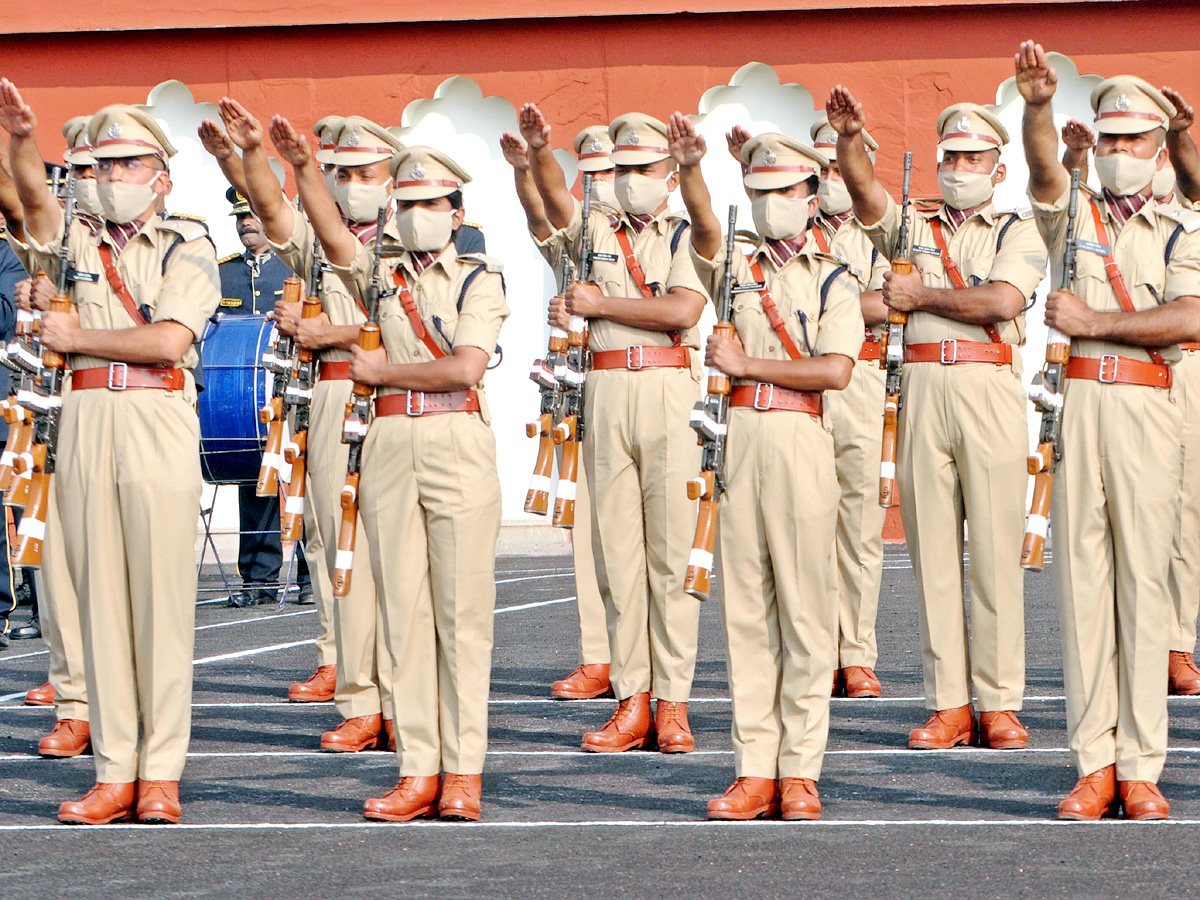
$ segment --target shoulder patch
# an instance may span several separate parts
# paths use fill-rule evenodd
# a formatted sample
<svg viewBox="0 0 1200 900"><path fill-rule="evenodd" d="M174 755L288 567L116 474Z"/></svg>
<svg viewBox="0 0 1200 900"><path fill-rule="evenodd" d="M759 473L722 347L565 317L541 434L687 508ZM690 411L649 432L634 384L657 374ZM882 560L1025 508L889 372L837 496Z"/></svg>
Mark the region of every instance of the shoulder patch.
<svg viewBox="0 0 1200 900"><path fill-rule="evenodd" d="M236 253L225 257L218 260L218 264L223 264L231 262L242 259L242 254Z"/></svg>
<svg viewBox="0 0 1200 900"><path fill-rule="evenodd" d="M477 266L483 265L489 273L503 274L503 265L501 261L493 257L480 253L459 254L458 260Z"/></svg>
<svg viewBox="0 0 1200 900"><path fill-rule="evenodd" d="M160 220L159 227L179 234L186 241L209 237L208 227L200 220L172 215Z"/></svg>
<svg viewBox="0 0 1200 900"><path fill-rule="evenodd" d="M1200 212L1173 206L1160 206L1155 210L1159 215L1177 223L1183 227L1185 233L1191 234L1200 229Z"/></svg>

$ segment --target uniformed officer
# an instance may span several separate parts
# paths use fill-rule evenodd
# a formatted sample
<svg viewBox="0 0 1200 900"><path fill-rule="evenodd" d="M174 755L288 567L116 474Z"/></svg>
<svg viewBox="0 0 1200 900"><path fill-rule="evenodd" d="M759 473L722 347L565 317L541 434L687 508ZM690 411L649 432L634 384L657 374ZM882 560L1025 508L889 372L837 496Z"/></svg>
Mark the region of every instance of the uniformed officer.
<svg viewBox="0 0 1200 900"><path fill-rule="evenodd" d="M864 338L847 387L825 394L826 421L831 425L840 493L836 534L836 565L831 583L838 599L838 665L833 692L853 699L879 697L883 689L874 670L879 655L875 631L883 564L882 532L886 511L878 505L878 476L881 447L885 375L879 364L886 310L880 289L889 264L855 218L849 194L836 161L837 135L824 115L809 129L814 148L824 159L817 190L819 208L809 232L819 250L840 257L857 286L864 325ZM862 136L872 162L879 145L864 131Z"/></svg>
<svg viewBox="0 0 1200 900"><path fill-rule="evenodd" d="M610 676L610 652L603 604L596 573L596 559L592 549L591 507L586 476L577 480L575 522L571 535L575 577L576 607L579 629L579 666L568 675L552 684L551 697L564 700L587 699L612 695ZM501 143L506 159L513 167L516 192L525 214L531 237L552 271L555 284L561 283L564 255L570 252L565 229L555 229L546 218L545 207L531 174L527 146L514 134L504 133ZM611 159L612 141L605 126L587 126L575 137L574 146L580 174L591 173L593 202L599 203L615 213L618 207L612 194L613 166Z"/></svg>
<svg viewBox="0 0 1200 900"><path fill-rule="evenodd" d="M1080 780L1058 808L1060 818L1099 819L1123 805L1127 819L1166 819L1170 807L1156 786L1167 752L1167 675L1173 613L1168 581L1172 541L1180 508L1183 423L1172 372L1181 355L1176 343L1200 338L1200 215L1153 199L1153 176L1162 163L1168 126L1176 111L1169 99L1138 77L1124 75L1102 81L1090 95L1098 138L1093 162L1103 191L1081 189L1075 223L1077 246L1073 291L1054 291L1047 300L1047 324L1072 338L1063 409L1062 452L1053 492L1054 584L1060 619L1069 746ZM1052 105L1057 79L1040 44L1022 42L1015 57L1017 87L1026 102L1022 126L1035 218L1057 270L1066 241L1069 177L1058 161Z"/></svg>
<svg viewBox="0 0 1200 900"><path fill-rule="evenodd" d="M697 507L683 488L699 469L699 449L688 418L699 393L698 323L706 298L689 256L686 220L669 213L668 198L679 182L676 167L667 150L667 125L647 115L633 113L618 117L609 125L619 213L593 208L587 230L594 252L593 284L575 283L550 312L564 329L571 314L588 318L592 360L585 397L584 467L593 504L593 545L609 629L612 683L619 707L602 729L585 734L581 747L592 752L618 752L657 745L661 752L690 752L695 746L686 714L696 659L699 607L682 589ZM550 128L536 106L528 103L520 113L521 132L529 146L533 173L553 227L565 229L579 259L582 221L580 204L570 193L549 145ZM658 700L653 723L650 710L651 693Z"/></svg>
<svg viewBox="0 0 1200 900"><path fill-rule="evenodd" d="M231 187L226 193L245 251L219 260L222 295L221 312L226 315L265 315L272 312L277 301L282 298L284 280L293 274L291 269L272 252L260 222L254 215L246 198ZM275 592L265 586L278 579L283 560L283 553L279 530L280 504L278 496L257 497L255 484L238 485L239 519L239 541L238 570L243 582L243 591L230 597L230 606L246 607L275 601ZM299 554L297 579L301 604L314 603L313 594L304 553Z"/></svg>
<svg viewBox="0 0 1200 900"><path fill-rule="evenodd" d="M839 493L832 436L822 421L822 391L846 388L863 341L858 285L841 259L822 251L808 228L818 212L818 173L827 162L817 150L776 132L759 135L742 146L743 180L751 199L756 239L752 254L729 259L700 167L706 144L688 119L677 111L670 120L670 149L680 168L681 191L693 224L690 243L693 261L711 296L720 296L726 266L734 266L733 322L738 337L711 336L705 362L732 378L725 470L726 491L718 524L718 553L731 695L736 779L723 796L708 803L708 818L742 820L781 814L788 819L819 819L821 806L816 786L828 733L831 680L836 669L837 597L829 589Z"/></svg>
<svg viewBox="0 0 1200 900"><path fill-rule="evenodd" d="M167 163L175 150L155 120L140 107L117 105L101 109L88 124L106 227L98 233L77 222L69 237L77 277L72 290L75 309L43 316L42 343L48 349L70 354L71 390L64 398L57 458L58 504L69 571L78 591L98 783L80 801L64 803L58 817L66 823L99 824L132 817L151 822L179 821L178 781L185 763L189 736L196 583L194 556L196 516L201 490L195 391L190 369L198 362L193 345L220 301L215 251L202 224L156 215L160 195L168 189ZM38 190L41 162L32 136L36 118L12 84L0 79L0 125L11 133L14 174L24 199L29 264L56 276L63 214L50 192Z"/></svg>
<svg viewBox="0 0 1200 900"><path fill-rule="evenodd" d="M428 816L474 820L481 816L481 777L487 749L487 712L495 600L494 551L501 520L501 494L483 377L507 311L499 263L482 256L458 254L451 235L463 216L462 188L471 178L453 159L429 147L410 147L388 163L397 208L394 220L404 251L374 271L371 251L358 240L312 174L313 164L285 146L276 132L276 147L294 162L303 200L331 264L361 303L376 278L387 286L378 313L384 348L368 353L355 346L351 370L355 382L377 387L373 419L364 448L359 497L394 670L393 690L398 697L395 728L400 779L386 795L365 801L364 817L397 822Z"/></svg>
<svg viewBox="0 0 1200 900"><path fill-rule="evenodd" d="M319 351L318 379L311 403L307 450L308 481L305 528L308 535L318 534L328 573L335 571L341 517L340 494L346 478L348 447L341 439L346 404L350 396L349 361L365 313L335 274L324 272L321 282L322 315L302 321L291 303L275 306L276 325L284 333L294 334L298 347ZM391 668L375 599L376 589L369 564L369 538L361 529L348 596L333 599L337 670L335 703L344 721L321 736L321 749L332 752L356 752L387 744L392 725L389 673ZM357 239L369 244L374 236L378 209L386 199L390 179L386 162L403 146L390 132L364 118L330 118L324 122L316 162L334 164L334 191L338 207ZM219 107L230 138L240 147L249 198L274 252L298 275L307 281L313 265L315 234L307 216L288 203L268 162L262 125L235 102L225 98ZM306 140L297 138L286 120L278 119L271 125L280 135L276 143L296 148L288 162L294 163L302 147L306 163L311 157ZM315 165L303 170L321 186L325 183ZM385 232L396 246L400 242L392 221ZM319 196L332 203L328 190Z"/></svg>
<svg viewBox="0 0 1200 900"><path fill-rule="evenodd" d="M1028 213L998 212L992 201L993 188L1006 176L998 157L1009 135L992 110L972 103L957 103L944 110L937 119L941 200L916 203L910 222L911 252L916 271L906 276L888 271L882 293L889 307L908 313L899 423L897 479L902 519L916 578L927 708L936 711L925 725L910 732L910 748L947 749L979 740L994 749L1025 748L1029 735L1018 719L1025 685L1022 549L1028 442L1025 398L1017 349L1024 339L1023 309L1044 275L1045 252ZM865 116L851 94L839 86L832 91L826 110L838 137L837 161L858 218L881 252L890 258L899 253L900 209L876 179L861 135ZM970 524L970 639L963 595L964 521ZM971 707L972 687L981 713L978 725Z"/></svg>

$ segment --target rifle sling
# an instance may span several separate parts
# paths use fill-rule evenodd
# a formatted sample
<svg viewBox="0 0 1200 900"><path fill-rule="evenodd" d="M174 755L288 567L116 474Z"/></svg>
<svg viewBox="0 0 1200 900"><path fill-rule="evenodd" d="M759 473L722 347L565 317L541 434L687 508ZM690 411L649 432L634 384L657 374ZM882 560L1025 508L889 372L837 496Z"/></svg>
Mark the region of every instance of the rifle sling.
<svg viewBox="0 0 1200 900"><path fill-rule="evenodd" d="M1103 258L1106 274L1122 310L1129 314L1137 311L1119 268L1111 252L1111 243L1099 208L1094 199L1090 199L1089 202L1099 242L1109 250ZM1165 361L1160 351L1154 348L1143 348L1153 362L1159 365L1165 365Z"/></svg>
<svg viewBox="0 0 1200 900"><path fill-rule="evenodd" d="M769 290L765 276L759 261L755 260L751 265L752 275L756 283L764 285L759 291L761 304L771 326L779 338L791 360L801 359L802 355L789 334Z"/></svg>
<svg viewBox="0 0 1200 900"><path fill-rule="evenodd" d="M393 280L397 287L400 301L404 311L418 338L428 348L435 359L445 358L446 354L431 336L419 314L415 301L409 289L401 269L398 265L393 274Z"/></svg>
<svg viewBox="0 0 1200 900"><path fill-rule="evenodd" d="M936 244L939 250L943 266L954 288L958 290L964 290L968 287L958 267L949 252L940 219L934 217L928 221ZM990 323L982 326L990 339L994 343L1003 343L1002 339L995 324Z"/></svg>
<svg viewBox="0 0 1200 900"><path fill-rule="evenodd" d="M622 251L627 269L643 297L649 299L655 296L654 292L649 288L644 272L634 253L632 245L627 233L618 220L615 226L615 236ZM681 346L682 336L678 331L667 332L672 340L672 345L676 347Z"/></svg>
<svg viewBox="0 0 1200 900"><path fill-rule="evenodd" d="M130 316L138 326L150 324L136 304L115 266L111 250L107 244L101 243L98 249L108 282L114 292L122 302Z"/></svg>

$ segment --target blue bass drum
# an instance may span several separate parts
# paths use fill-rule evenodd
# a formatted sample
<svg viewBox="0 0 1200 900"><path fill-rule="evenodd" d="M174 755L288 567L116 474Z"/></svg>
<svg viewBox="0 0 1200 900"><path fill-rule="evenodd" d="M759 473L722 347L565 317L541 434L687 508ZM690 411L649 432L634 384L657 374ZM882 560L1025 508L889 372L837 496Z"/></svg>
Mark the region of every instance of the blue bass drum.
<svg viewBox="0 0 1200 900"><path fill-rule="evenodd" d="M263 354L268 348L273 327L264 315L218 315L215 323L210 322L199 345L205 388L198 396L197 407L201 436L201 464L204 481L214 484L253 484L257 482L267 427L260 422L259 411L266 402L272 376L260 365Z"/></svg>

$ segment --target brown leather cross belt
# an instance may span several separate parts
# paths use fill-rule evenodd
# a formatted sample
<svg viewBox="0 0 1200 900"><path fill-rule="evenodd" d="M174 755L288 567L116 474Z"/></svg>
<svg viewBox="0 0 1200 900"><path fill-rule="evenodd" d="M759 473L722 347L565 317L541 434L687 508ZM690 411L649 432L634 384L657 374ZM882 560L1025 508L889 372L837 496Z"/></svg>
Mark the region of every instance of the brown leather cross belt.
<svg viewBox="0 0 1200 900"><path fill-rule="evenodd" d="M879 361L881 354L882 341L878 339L871 339L863 343L858 356L858 360L863 361Z"/></svg>
<svg viewBox="0 0 1200 900"><path fill-rule="evenodd" d="M644 369L670 367L675 368L690 368L690 359L688 347L671 347L634 345L623 350L603 351L592 354L592 370L623 369L634 371Z"/></svg>
<svg viewBox="0 0 1200 900"><path fill-rule="evenodd" d="M350 377L350 360L343 360L341 361L320 361L318 371L318 380L326 381L331 380L348 380Z"/></svg>
<svg viewBox="0 0 1200 900"><path fill-rule="evenodd" d="M182 390L185 383L183 370L175 368L147 367L116 362L106 366L92 367L74 370L71 377L72 390L82 390L104 388L115 391L142 389L157 389L171 391Z"/></svg>
<svg viewBox="0 0 1200 900"><path fill-rule="evenodd" d="M408 391L377 396L375 402L375 416L405 415L415 417L455 412L480 412L480 402L477 392L473 389L468 391L445 392L439 393Z"/></svg>
<svg viewBox="0 0 1200 900"><path fill-rule="evenodd" d="M771 411L776 410L802 412L815 416L822 415L822 396L820 392L791 390L767 383L759 383L755 385L739 385L733 387L730 397L730 407L747 407L762 411Z"/></svg>
<svg viewBox="0 0 1200 900"><path fill-rule="evenodd" d="M1113 355L1105 355L1101 358L1081 357L1071 357L1066 365L1065 374L1067 378L1093 380L1108 384L1123 384L1163 388L1169 388L1172 383L1172 371L1170 366Z"/></svg>
<svg viewBox="0 0 1200 900"><path fill-rule="evenodd" d="M934 343L909 344L905 346L904 359L905 363L923 363L932 362L950 365L965 363L990 363L996 365L1006 365L1012 363L1012 345L1005 343L982 342L949 339Z"/></svg>

